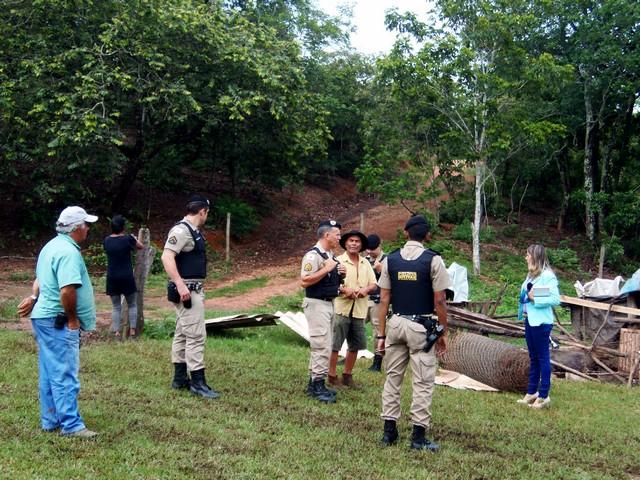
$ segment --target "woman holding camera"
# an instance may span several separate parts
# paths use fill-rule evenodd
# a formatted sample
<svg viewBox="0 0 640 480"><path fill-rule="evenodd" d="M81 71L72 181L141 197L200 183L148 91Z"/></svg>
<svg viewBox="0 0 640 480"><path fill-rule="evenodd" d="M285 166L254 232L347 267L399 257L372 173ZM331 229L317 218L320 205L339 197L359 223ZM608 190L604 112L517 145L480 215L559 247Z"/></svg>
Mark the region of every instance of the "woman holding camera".
<svg viewBox="0 0 640 480"><path fill-rule="evenodd" d="M106 285L106 292L111 298L113 307L112 314L112 325L111 329L116 338L120 338L121 306L121 295L125 296L128 306L128 319L130 327L129 335L133 338L136 334L137 310L136 294L137 290L134 277L131 256L132 250L145 248L133 235L124 233L125 219L120 215L115 215L111 222L112 235L106 236L103 243L108 262Z"/></svg>
<svg viewBox="0 0 640 480"><path fill-rule="evenodd" d="M551 382L550 337L553 325L554 317L553 307L560 303L557 279L549 264L544 246L538 243L528 246L525 257L528 269L528 274L520 290L518 318L525 322L525 337L530 359L530 368L527 394L517 403L526 404L534 408L544 408L550 405L549 393Z"/></svg>

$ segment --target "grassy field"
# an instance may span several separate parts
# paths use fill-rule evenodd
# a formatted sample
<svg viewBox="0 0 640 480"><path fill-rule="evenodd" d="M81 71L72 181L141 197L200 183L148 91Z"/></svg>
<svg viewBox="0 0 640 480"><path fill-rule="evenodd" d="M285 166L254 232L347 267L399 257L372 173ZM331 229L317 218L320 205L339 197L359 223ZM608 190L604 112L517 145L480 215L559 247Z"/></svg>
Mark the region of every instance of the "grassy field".
<svg viewBox="0 0 640 480"><path fill-rule="evenodd" d="M442 444L439 454L411 452L408 447L410 424L405 416L399 423L401 438L399 445L384 449L378 444L383 426L379 416L383 375L367 372L368 362L359 360L354 375L364 388L358 391L341 391L336 405L322 405L304 396L307 378L308 346L284 326L234 330L207 339L207 380L223 397L217 401L206 401L169 389L172 373L169 355L174 319L171 309L150 309L143 339L131 342L93 341L81 348L81 411L88 427L101 432L97 443L70 439L39 431L36 346L29 333L0 330L0 355L4 360L0 377L0 479L126 478L141 479L201 478L250 479L261 478L322 479L326 478L411 479L540 479L640 479L640 392L612 385L554 380L551 409L539 412L514 403L519 396L511 393L474 393L437 386L432 408L433 426L430 436ZM483 276L469 278L473 300L493 299L504 283L509 284L498 314L515 313L518 289L527 271L521 253L500 245L483 254ZM250 312L271 312L298 309L302 293L275 297ZM454 261L472 267L460 244L445 238L433 242L448 264ZM242 294L266 284L265 276L217 290L212 296ZM559 270L562 293L573 294L571 285L581 272ZM152 276L146 292L163 295L165 276ZM0 304L0 317L13 318L18 299L10 299ZM410 401L410 380L406 379L402 402L403 412L408 412ZM208 318L232 313L207 311Z"/></svg>
<svg viewBox="0 0 640 480"><path fill-rule="evenodd" d="M400 422L401 438L399 445L385 449L378 446L382 425L378 417L383 376L366 371L369 362L359 361L354 374L364 386L363 390L340 392L337 404L323 406L302 394L306 383L307 346L283 326L236 330L207 340L208 382L223 394L219 401L205 401L169 389L172 370L169 361L170 341L146 339L136 342L95 342L81 348L81 411L88 426L101 432L97 442L60 438L55 434L39 432L37 389L37 353L29 333L0 331L0 356L8 360L0 373L0 477L13 479L122 478L398 478L551 478L574 479L629 478L640 473L640 404L638 392L615 386L555 381L552 392L553 406L549 411L534 411L515 403L518 395L505 393L476 393L437 387L434 399L432 436L441 443L442 451L436 454L410 452L407 445L410 426L406 417ZM410 389L404 388L402 407L407 412L410 401Z"/></svg>

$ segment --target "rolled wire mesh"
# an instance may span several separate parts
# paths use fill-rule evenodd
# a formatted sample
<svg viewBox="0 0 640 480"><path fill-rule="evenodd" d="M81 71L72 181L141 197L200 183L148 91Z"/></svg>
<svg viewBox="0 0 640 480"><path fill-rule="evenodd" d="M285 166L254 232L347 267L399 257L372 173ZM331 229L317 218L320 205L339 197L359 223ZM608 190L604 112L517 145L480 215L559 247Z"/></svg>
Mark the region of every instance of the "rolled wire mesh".
<svg viewBox="0 0 640 480"><path fill-rule="evenodd" d="M452 332L449 338L447 352L441 359L441 367L458 372L500 390L518 392L523 392L527 389L529 370L529 359L527 351L506 343L476 334L465 332Z"/></svg>

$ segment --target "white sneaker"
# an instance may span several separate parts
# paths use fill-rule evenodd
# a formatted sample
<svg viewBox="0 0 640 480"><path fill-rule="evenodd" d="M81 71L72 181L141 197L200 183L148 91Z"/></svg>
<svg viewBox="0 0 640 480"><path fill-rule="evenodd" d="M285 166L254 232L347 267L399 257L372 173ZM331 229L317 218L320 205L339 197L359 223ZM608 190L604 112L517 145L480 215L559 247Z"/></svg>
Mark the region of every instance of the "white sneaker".
<svg viewBox="0 0 640 480"><path fill-rule="evenodd" d="M545 397L547 398L537 398L534 402L530 404L530 407L538 409L548 408L550 405L550 397Z"/></svg>
<svg viewBox="0 0 640 480"><path fill-rule="evenodd" d="M538 398L538 394L537 392L533 394L527 394L521 399L517 400L517 403L522 404L527 404L529 405L533 403Z"/></svg>

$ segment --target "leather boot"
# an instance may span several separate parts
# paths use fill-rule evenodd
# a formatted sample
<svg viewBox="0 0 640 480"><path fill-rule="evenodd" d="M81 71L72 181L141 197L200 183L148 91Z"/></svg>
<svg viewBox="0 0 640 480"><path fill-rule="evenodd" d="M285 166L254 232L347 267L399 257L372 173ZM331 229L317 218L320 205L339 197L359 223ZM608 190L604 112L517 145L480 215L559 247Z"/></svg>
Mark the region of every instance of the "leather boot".
<svg viewBox="0 0 640 480"><path fill-rule="evenodd" d="M199 370L191 372L191 385L189 390L192 394L200 396L204 398L213 399L219 398L220 394L209 387L206 382L205 375L205 369L201 369Z"/></svg>
<svg viewBox="0 0 640 480"><path fill-rule="evenodd" d="M328 378L328 382L331 386L335 386L338 387L343 385L340 379L336 376L328 375L327 380Z"/></svg>
<svg viewBox="0 0 640 480"><path fill-rule="evenodd" d="M336 403L336 395L332 395L326 387L324 383L324 379L312 380L312 392L311 397L321 402L326 403Z"/></svg>
<svg viewBox="0 0 640 480"><path fill-rule="evenodd" d="M376 354L375 353L374 358L372 364L368 369L370 371L379 372L381 371L382 361L383 359L382 355Z"/></svg>
<svg viewBox="0 0 640 480"><path fill-rule="evenodd" d="M342 378L342 384L350 388L357 389L361 389L361 386L353 380L352 374L347 374L343 373Z"/></svg>
<svg viewBox="0 0 640 480"><path fill-rule="evenodd" d="M187 371L187 367L186 363L174 363L174 376L171 387L174 389L188 389L190 386L190 382L189 377Z"/></svg>
<svg viewBox="0 0 640 480"><path fill-rule="evenodd" d="M413 428L411 440L411 449L422 450L428 450L434 452L438 451L439 445L425 438L425 427L417 425L413 425Z"/></svg>
<svg viewBox="0 0 640 480"><path fill-rule="evenodd" d="M307 397L308 396L313 396L313 382L311 378L309 378L308 384L306 390ZM326 387L326 386L323 382L324 392L335 397L338 393L334 390Z"/></svg>
<svg viewBox="0 0 640 480"><path fill-rule="evenodd" d="M384 429L383 436L381 440L382 446L389 446L393 445L397 443L398 435L397 425L395 420L384 420Z"/></svg>

